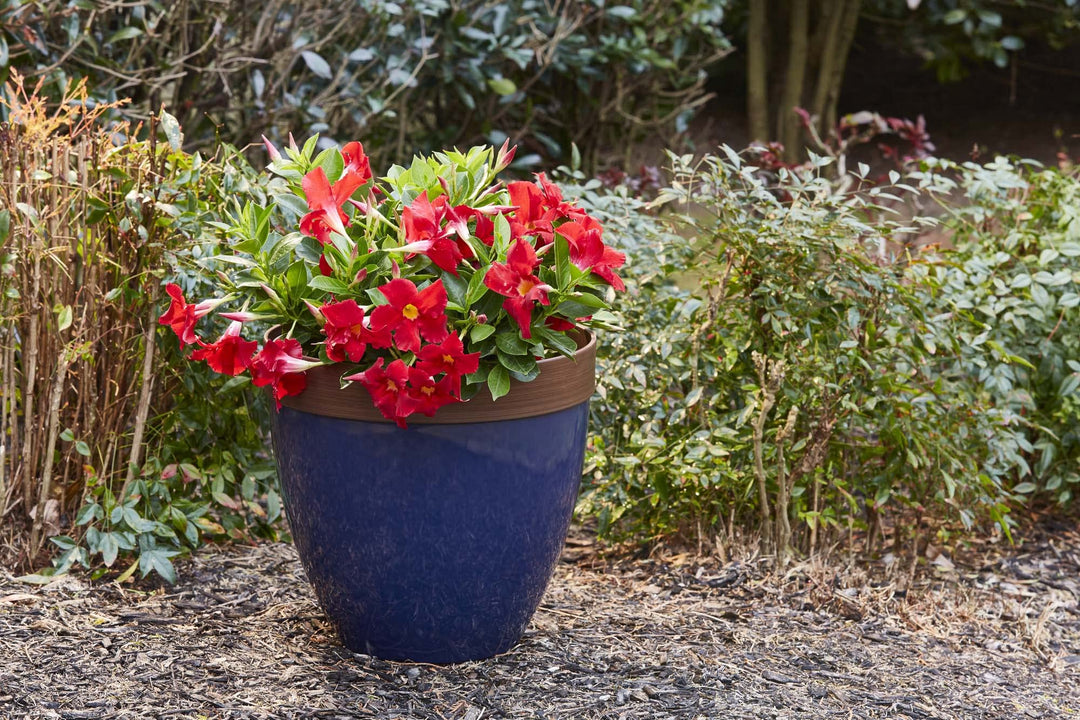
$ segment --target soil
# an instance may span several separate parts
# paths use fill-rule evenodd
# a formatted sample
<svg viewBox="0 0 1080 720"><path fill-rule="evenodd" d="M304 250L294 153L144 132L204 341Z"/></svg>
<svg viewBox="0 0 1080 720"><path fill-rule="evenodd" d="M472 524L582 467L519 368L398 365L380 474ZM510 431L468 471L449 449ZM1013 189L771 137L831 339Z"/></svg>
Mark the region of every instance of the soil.
<svg viewBox="0 0 1080 720"><path fill-rule="evenodd" d="M452 666L393 663L350 653L338 643L307 585L292 545L278 544L211 549L181 564L179 585L131 589L72 576L39 588L0 574L0 718L409 718L471 720L495 718L1080 718L1080 533L1075 522L1062 525L1015 549L998 543L963 552L931 547L913 575L889 555L870 564L805 562L777 572L753 556L730 562L660 551L647 558L603 558L580 532L571 541L540 609L519 644L500 657Z"/></svg>

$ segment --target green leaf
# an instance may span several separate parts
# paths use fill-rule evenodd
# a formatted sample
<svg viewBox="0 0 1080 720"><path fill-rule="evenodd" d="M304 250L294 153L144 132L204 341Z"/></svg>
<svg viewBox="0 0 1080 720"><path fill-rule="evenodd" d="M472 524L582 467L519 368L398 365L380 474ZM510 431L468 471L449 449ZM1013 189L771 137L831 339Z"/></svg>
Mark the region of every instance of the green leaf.
<svg viewBox="0 0 1080 720"><path fill-rule="evenodd" d="M58 317L58 331L62 332L71 326L73 318L73 313L71 305L62 305L54 309Z"/></svg>
<svg viewBox="0 0 1080 720"><path fill-rule="evenodd" d="M498 350L497 355L501 367L503 367L512 372L527 376L535 372L537 368L537 362L532 356L510 355Z"/></svg>
<svg viewBox="0 0 1080 720"><path fill-rule="evenodd" d="M488 289L484 283L484 272L478 271L471 276L465 298L465 309L470 308L482 299Z"/></svg>
<svg viewBox="0 0 1080 720"><path fill-rule="evenodd" d="M493 400L497 400L508 393L510 388L510 381L509 374L506 368L501 365L496 365L489 373L487 379L487 384Z"/></svg>
<svg viewBox="0 0 1080 720"><path fill-rule="evenodd" d="M144 34L141 28L133 26L127 26L115 32L106 40L106 44L112 44L136 38Z"/></svg>
<svg viewBox="0 0 1080 720"><path fill-rule="evenodd" d="M3 245L7 240L10 235L10 211L5 209L5 210L0 211L0 245ZM0 63L1 66L4 63Z"/></svg>
<svg viewBox="0 0 1080 720"><path fill-rule="evenodd" d="M536 334L543 340L546 345L552 347L563 356L573 358L577 351L578 346L575 340L565 333L554 331L544 327L541 327L536 329Z"/></svg>
<svg viewBox="0 0 1080 720"><path fill-rule="evenodd" d="M481 325L475 325L470 332L470 337L473 342L479 342L489 337L495 332L495 327L492 325L485 324Z"/></svg>
<svg viewBox="0 0 1080 720"><path fill-rule="evenodd" d="M565 292L570 286L572 279L571 264L569 256L568 241L562 234L556 234L555 241L555 257L556 277L557 287L560 292Z"/></svg>
<svg viewBox="0 0 1080 720"><path fill-rule="evenodd" d="M953 9L946 13L943 18L944 25L953 25L961 23L966 19L968 14L966 10L962 9Z"/></svg>
<svg viewBox="0 0 1080 720"><path fill-rule="evenodd" d="M183 136L177 119L162 108L159 114L159 120L163 131L173 152L177 152L181 150L183 141Z"/></svg>
<svg viewBox="0 0 1080 720"><path fill-rule="evenodd" d="M308 282L308 287L318 290L329 292L338 295L343 295L348 293L348 286L340 280L332 277L320 275L315 275Z"/></svg>
<svg viewBox="0 0 1080 720"><path fill-rule="evenodd" d="M449 302L453 303L464 309L469 305L466 300L469 288L469 284L462 278L449 273L444 273L442 277L443 285L446 290Z"/></svg>
<svg viewBox="0 0 1080 720"><path fill-rule="evenodd" d="M103 562L106 567L111 567L115 561L119 551L119 546L114 533L109 532L102 535L100 546Z"/></svg>
<svg viewBox="0 0 1080 720"><path fill-rule="evenodd" d="M493 234L494 238L494 247L496 257L505 260L510 241L510 229L509 222L503 214L499 213L494 220L494 230Z"/></svg>
<svg viewBox="0 0 1080 720"><path fill-rule="evenodd" d="M517 90L516 84L511 80L504 78L490 78L487 82L492 91L501 96L506 96L514 94Z"/></svg>
<svg viewBox="0 0 1080 720"><path fill-rule="evenodd" d="M308 68L316 75L328 80L333 78L333 72L327 61L318 54L312 51L302 51L301 56Z"/></svg>
<svg viewBox="0 0 1080 720"><path fill-rule="evenodd" d="M341 154L336 148L329 148L320 153L313 162L313 167L322 167L330 183L334 183L341 178L344 171L344 162Z"/></svg>
<svg viewBox="0 0 1080 720"><path fill-rule="evenodd" d="M80 526L88 523L94 520L101 508L97 503L91 502L82 506L77 514L75 519L76 525Z"/></svg>
<svg viewBox="0 0 1080 720"><path fill-rule="evenodd" d="M522 339L517 331L506 331L496 335L496 345L499 350L509 355L516 355L520 356L528 354L529 349L528 344Z"/></svg>
<svg viewBox="0 0 1080 720"><path fill-rule="evenodd" d="M153 548L143 548L139 557L139 567L144 578L152 571L156 572L164 579L171 584L175 584L177 579L174 567L168 558L177 554L177 552L164 550L155 547Z"/></svg>
<svg viewBox="0 0 1080 720"><path fill-rule="evenodd" d="M1024 482L1017 485L1013 488L1013 493L1024 494L1028 494L1033 492L1038 488L1035 484L1031 482Z"/></svg>
<svg viewBox="0 0 1080 720"><path fill-rule="evenodd" d="M267 518L268 522L272 523L278 520L281 515L281 503L278 494L271 488L267 493Z"/></svg>
<svg viewBox="0 0 1080 720"><path fill-rule="evenodd" d="M75 444L75 448L77 453L85 457L90 457L91 451L87 443L82 440L78 440Z"/></svg>

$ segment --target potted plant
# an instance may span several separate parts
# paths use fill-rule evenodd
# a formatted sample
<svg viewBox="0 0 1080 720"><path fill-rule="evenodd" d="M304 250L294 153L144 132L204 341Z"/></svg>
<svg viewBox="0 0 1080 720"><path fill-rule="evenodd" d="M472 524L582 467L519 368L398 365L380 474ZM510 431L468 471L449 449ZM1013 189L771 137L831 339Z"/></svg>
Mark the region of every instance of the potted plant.
<svg viewBox="0 0 1080 720"><path fill-rule="evenodd" d="M229 376L247 375L278 402L272 433L286 510L298 551L321 604L349 649L390 659L451 663L500 653L517 641L539 602L560 553L578 490L586 436L588 400L594 389L595 343L590 329L604 325L625 256L604 244L601 226L541 174L534 181L500 182L497 177L511 162L514 149L475 148L420 157L375 179L359 142L319 151L314 137L301 148L291 142L283 155L267 142L273 175L266 203L238 207L224 251L201 261L220 276L221 296L190 304L176 285L166 286L172 302L161 318L192 351L189 357ZM211 343L196 331L198 320L214 311L231 322L221 336ZM245 326L270 327L259 340Z"/></svg>

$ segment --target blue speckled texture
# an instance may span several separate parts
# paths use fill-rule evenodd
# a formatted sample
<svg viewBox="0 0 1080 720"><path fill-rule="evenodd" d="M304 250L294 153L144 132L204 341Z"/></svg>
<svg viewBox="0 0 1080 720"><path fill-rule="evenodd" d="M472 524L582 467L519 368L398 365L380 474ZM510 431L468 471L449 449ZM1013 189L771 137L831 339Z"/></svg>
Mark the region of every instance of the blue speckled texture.
<svg viewBox="0 0 1080 720"><path fill-rule="evenodd" d="M541 599L561 551L577 495L586 439L588 402L569 409L532 418L479 424L415 425L403 431L395 425L328 418L282 407L273 420L273 438L287 514L298 552L321 604L349 649L387 659L445 663L479 659L506 651L519 639Z"/></svg>

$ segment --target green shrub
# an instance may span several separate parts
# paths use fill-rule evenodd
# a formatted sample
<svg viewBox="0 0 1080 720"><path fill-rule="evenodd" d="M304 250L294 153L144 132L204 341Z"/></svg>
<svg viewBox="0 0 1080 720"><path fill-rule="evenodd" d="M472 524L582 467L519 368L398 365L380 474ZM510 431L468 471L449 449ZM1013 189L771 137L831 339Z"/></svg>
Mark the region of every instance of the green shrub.
<svg viewBox="0 0 1080 720"><path fill-rule="evenodd" d="M918 539L921 517L955 516L969 525L986 518L1007 525L1007 486L1022 466L1024 439L1008 409L997 407L969 379L952 322L934 313L935 301L944 291L942 258L929 254L891 256L923 221L902 224L882 219L891 192L858 179L858 192L837 192L835 184L811 171L764 174L730 150L691 166L691 158L672 157L675 175L654 206L679 206L670 230L654 223L627 273L633 305L622 312L627 332L606 339L598 397L594 402L595 440L581 510L598 515L602 532L652 537L677 533L707 539L734 535L736 528L758 530L769 548L785 555L794 544L811 551L820 545L828 528L868 524L873 532L880 514L894 510L916 520L894 540ZM975 344L965 360L990 362L988 349ZM902 185L888 190L910 195L916 189Z"/></svg>
<svg viewBox="0 0 1080 720"><path fill-rule="evenodd" d="M935 274L942 291L935 297L934 311L950 317L962 342L955 363L944 369L965 374L998 409L1009 414L1023 436L1018 462L1022 482L1013 489L1020 495L1045 490L1063 504L1071 500L1080 481L1080 314L1080 274L1075 267L1080 253L1080 172L1077 168L1047 169L1034 162L998 159L984 165L935 161L916 179L942 199L946 214L943 222L955 247Z"/></svg>

